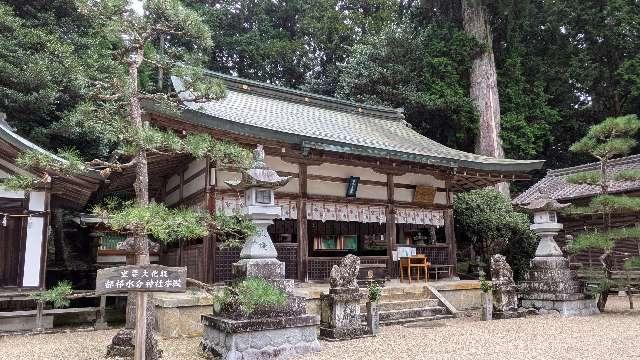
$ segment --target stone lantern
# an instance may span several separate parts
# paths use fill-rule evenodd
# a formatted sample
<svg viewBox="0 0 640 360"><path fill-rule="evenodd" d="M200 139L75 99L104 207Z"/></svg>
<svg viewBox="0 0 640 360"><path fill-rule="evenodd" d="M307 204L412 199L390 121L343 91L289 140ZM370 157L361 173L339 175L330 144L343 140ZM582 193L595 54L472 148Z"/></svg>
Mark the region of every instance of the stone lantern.
<svg viewBox="0 0 640 360"><path fill-rule="evenodd" d="M525 276L525 280L519 285L522 293L522 307L539 309L554 310L565 316L576 315L587 315L599 313L595 299L586 296L584 292L584 284L577 280L576 273L570 270L568 259L564 257L554 238L563 227L558 221L557 212L571 204L562 204L546 195L523 207L533 214L534 222L529 228L542 238L535 252L535 256L531 261L531 269Z"/></svg>
<svg viewBox="0 0 640 360"><path fill-rule="evenodd" d="M267 167L265 163L265 155L262 145L258 145L253 154L254 162L252 168L242 172L241 180L230 180L224 182L231 188L245 193L245 207L242 211L258 228L257 233L246 241L240 253L241 260L233 265L234 277L238 278L251 277L255 276L267 279L284 279L284 263L276 259L277 252L267 230L268 226L272 224L274 219L281 216L281 208L275 204L274 190L285 185L290 181L291 177L281 177L273 170Z"/></svg>
<svg viewBox="0 0 640 360"><path fill-rule="evenodd" d="M541 240L535 252L535 257L562 257L563 255L554 238L563 227L563 225L557 222L557 211L569 206L571 204L562 204L551 198L543 198L532 201L529 205L522 207L533 213L534 222L529 228L540 236Z"/></svg>
<svg viewBox="0 0 640 360"><path fill-rule="evenodd" d="M316 328L320 322L319 316L306 314L305 299L294 294L293 280L285 278L285 264L277 259L277 252L267 230L268 226L281 215L281 209L274 202L274 190L287 184L291 177L282 177L266 166L264 148L259 144L253 153L254 162L251 169L243 170L241 180L224 182L233 189L245 192L245 207L242 212L258 227L257 233L248 239L242 248L239 261L233 264L233 273L235 281L241 281L249 277L261 278L286 293L286 302L278 309L271 309L269 313L263 313L244 315L238 318L222 312L218 315L203 314L201 319L204 329L201 347L205 352L225 360L248 359L285 359L290 357L320 350L320 345L317 339Z"/></svg>

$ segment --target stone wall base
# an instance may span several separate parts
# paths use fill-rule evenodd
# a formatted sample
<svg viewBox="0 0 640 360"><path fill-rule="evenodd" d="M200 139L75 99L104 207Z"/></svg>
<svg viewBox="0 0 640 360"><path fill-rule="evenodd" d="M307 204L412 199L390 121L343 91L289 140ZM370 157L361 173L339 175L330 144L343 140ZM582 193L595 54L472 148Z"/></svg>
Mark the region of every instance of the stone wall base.
<svg viewBox="0 0 640 360"><path fill-rule="evenodd" d="M597 307L597 303L596 299L592 299L584 298L585 299L569 300L558 300L536 299L522 299L522 307L527 308L531 308L551 310L556 310L563 316L569 316L592 315L600 313Z"/></svg>
<svg viewBox="0 0 640 360"><path fill-rule="evenodd" d="M15 311L10 317L6 317L0 318L0 331L16 331L31 330L36 328L36 315L28 311ZM49 329L53 328L53 315L43 315L41 325L42 329ZM25 315L17 315L23 313Z"/></svg>
<svg viewBox="0 0 640 360"><path fill-rule="evenodd" d="M494 309L492 316L494 320L506 319L521 318L526 316L526 312L522 311L495 311Z"/></svg>
<svg viewBox="0 0 640 360"><path fill-rule="evenodd" d="M358 338L362 337L368 333L366 326L359 326L348 328L327 328L320 326L320 336L322 339L345 340Z"/></svg>

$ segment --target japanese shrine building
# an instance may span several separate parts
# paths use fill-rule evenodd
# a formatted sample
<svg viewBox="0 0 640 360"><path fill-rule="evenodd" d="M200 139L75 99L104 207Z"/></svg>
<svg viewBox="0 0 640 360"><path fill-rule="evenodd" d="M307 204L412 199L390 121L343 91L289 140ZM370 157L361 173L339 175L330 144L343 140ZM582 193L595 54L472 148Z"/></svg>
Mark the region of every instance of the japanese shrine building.
<svg viewBox="0 0 640 360"><path fill-rule="evenodd" d="M584 184L573 184L567 181L569 176L584 172L600 170L600 163L596 162L572 167L549 170L545 177L514 199L512 203L517 206L525 205L545 195L562 203L570 203L580 206L586 206L596 196L602 193L599 186ZM598 214L571 216L559 213L559 221L565 226L556 238L560 246L564 247L567 242L567 235L575 236L580 233L587 231L592 231L605 228L602 215ZM628 238L616 240L613 250L613 268L620 271L623 267L624 260L631 256L640 256L640 239L633 239ZM614 175L622 171L636 170L640 169L640 155L632 155L611 160L608 164L608 179L614 179ZM611 215L611 225L616 228L640 227L640 213L631 211L617 212ZM611 181L609 188L610 194L623 195L634 197L640 196L640 181ZM599 263L599 257L603 252L591 249L571 256L571 261L575 263L588 264Z"/></svg>
<svg viewBox="0 0 640 360"><path fill-rule="evenodd" d="M41 184L31 192L0 190L0 292L8 292L44 288L47 268L47 246L53 213L59 213L61 218L62 209L81 210L103 181L97 172L91 171L82 176L62 176L53 172L45 179L37 172L26 171L15 165L16 156L24 152L31 151L42 152L60 161L64 161L21 136L17 135L5 120L4 114L0 112L0 178L6 178L16 174L36 178Z"/></svg>
<svg viewBox="0 0 640 360"><path fill-rule="evenodd" d="M149 104L145 106L147 119L157 126L174 130L180 133L207 132L220 139L228 139L251 148L258 144L264 145L267 164L281 175L294 177L286 186L276 191L276 202L282 206L282 216L269 230L281 260L286 263L287 277L303 281L327 279L331 267L349 252L360 256L362 264L384 264L392 277L397 273L394 253L399 245L408 244L416 247L416 252L426 254L434 266L455 273L456 243L453 227L452 201L455 192L487 186L503 181L526 179L528 171L541 168L543 161L524 161L486 157L448 148L417 133L405 121L401 110L360 104L210 72L206 75L222 79L229 93L223 100L204 103L184 103L188 107L179 115L173 115ZM222 211L229 213L242 206L242 195L226 186L223 181L241 177L235 169L217 168L207 160L194 160L184 156L152 155L149 159L151 196L171 206L188 206L213 212ZM160 262L169 265L187 265L189 277L209 282L223 281L231 278L231 264L239 259L239 250L221 249L213 235L203 240L165 249ZM134 174L125 174L113 179L110 191L124 190L131 182ZM174 78L174 86L180 91L181 82ZM347 197L348 183L353 187Z"/></svg>

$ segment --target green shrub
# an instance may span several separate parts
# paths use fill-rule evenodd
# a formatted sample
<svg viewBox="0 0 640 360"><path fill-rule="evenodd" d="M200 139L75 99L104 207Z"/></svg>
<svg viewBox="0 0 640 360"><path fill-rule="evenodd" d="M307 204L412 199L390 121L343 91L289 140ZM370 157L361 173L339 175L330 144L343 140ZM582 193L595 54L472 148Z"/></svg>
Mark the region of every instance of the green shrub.
<svg viewBox="0 0 640 360"><path fill-rule="evenodd" d="M368 293L369 301L374 302L375 302L379 301L382 295L382 288L376 281L372 282L368 285Z"/></svg>
<svg viewBox="0 0 640 360"><path fill-rule="evenodd" d="M31 295L30 298L36 300L41 301L45 303L52 303L54 308L61 308L68 307L70 303L69 299L66 297L73 292L72 285L68 280L64 280L59 282L52 288L48 290L36 293Z"/></svg>
<svg viewBox="0 0 640 360"><path fill-rule="evenodd" d="M456 237L460 248L470 247L483 264L489 264L491 256L498 253L504 254L514 273L514 279L517 281L521 279L529 268L529 261L534 255L538 237L529 229L530 223L527 215L514 211L510 201L495 189L480 189L458 194L454 203L454 210L456 230ZM472 257L469 261L476 261Z"/></svg>
<svg viewBox="0 0 640 360"><path fill-rule="evenodd" d="M259 308L272 308L279 307L285 304L287 299L287 294L282 290L276 287L262 278L251 277L244 280L233 287L235 295L235 300L243 313L250 314Z"/></svg>
<svg viewBox="0 0 640 360"><path fill-rule="evenodd" d="M480 288L483 293L487 293L491 292L492 288L491 283L486 279L485 272L482 270L480 270L479 275L480 284Z"/></svg>

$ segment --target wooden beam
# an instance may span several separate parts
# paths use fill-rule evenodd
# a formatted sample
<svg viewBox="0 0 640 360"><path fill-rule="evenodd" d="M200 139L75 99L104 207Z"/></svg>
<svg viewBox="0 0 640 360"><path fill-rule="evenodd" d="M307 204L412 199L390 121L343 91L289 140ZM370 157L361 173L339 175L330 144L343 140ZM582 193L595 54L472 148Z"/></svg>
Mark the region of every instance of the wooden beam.
<svg viewBox="0 0 640 360"><path fill-rule="evenodd" d="M298 202L297 206L298 210L298 260L297 264L298 276L298 280L304 282L307 280L308 248L307 217L306 204L307 206L307 164L300 163L299 166L299 181Z"/></svg>

